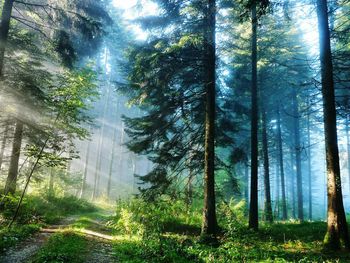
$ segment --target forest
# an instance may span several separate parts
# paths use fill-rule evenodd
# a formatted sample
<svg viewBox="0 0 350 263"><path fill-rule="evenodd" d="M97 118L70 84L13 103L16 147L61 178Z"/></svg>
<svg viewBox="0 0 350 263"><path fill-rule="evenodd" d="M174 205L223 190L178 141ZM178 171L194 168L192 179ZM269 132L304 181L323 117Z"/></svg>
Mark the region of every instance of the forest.
<svg viewBox="0 0 350 263"><path fill-rule="evenodd" d="M0 0L0 263L42 263L183 262L350 262L350 240L348 227L350 222L350 0Z"/></svg>

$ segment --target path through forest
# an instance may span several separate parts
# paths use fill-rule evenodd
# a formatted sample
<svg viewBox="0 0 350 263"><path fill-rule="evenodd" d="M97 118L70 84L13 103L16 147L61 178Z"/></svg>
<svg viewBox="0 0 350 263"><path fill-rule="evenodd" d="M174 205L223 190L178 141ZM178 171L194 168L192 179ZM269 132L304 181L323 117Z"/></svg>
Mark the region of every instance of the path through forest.
<svg viewBox="0 0 350 263"><path fill-rule="evenodd" d="M89 251L84 262L91 263L97 262L102 263L116 262L116 258L113 255L112 246L113 236L107 234L107 230L104 226L105 222L101 217L101 212L98 218L96 218L96 214L74 215L63 219L57 224L48 226L42 229L37 233L16 245L16 246L9 248L4 255L0 256L0 263L30 263L41 248L46 244L52 234L67 231L72 231L83 234L89 244ZM84 222L87 228L81 227L81 222ZM110 215L108 212L104 211L104 216Z"/></svg>

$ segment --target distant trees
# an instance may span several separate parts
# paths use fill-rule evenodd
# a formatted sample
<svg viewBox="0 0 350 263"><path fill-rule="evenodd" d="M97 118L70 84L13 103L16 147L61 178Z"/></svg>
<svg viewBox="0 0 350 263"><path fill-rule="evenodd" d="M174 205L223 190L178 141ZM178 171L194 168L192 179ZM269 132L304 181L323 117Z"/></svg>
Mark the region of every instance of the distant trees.
<svg viewBox="0 0 350 263"><path fill-rule="evenodd" d="M1 93L6 99L1 101L2 105L0 115L5 119L8 127L15 126L12 143L12 150L4 194L14 194L17 182L21 154L30 160L37 159L39 164L45 167L59 166L77 156L71 146L73 139L77 137L86 137L87 133L80 125L89 119L84 112L87 106L85 99L94 97L96 94L90 90L88 94L82 89L89 89L95 85L93 75L87 68L79 72L72 69L74 61L84 55L83 50L89 48L96 48L103 34L102 27L112 22L100 3L84 3L80 1L74 2L74 9L69 10L63 5L51 5L44 2L32 2L10 1L5 0L4 3L0 27L0 49ZM79 43L84 43L79 51L74 51L71 45ZM21 164L22 170L30 169L28 164L25 162ZM6 140L3 140L2 157L5 153ZM68 22L73 24L69 27L70 35L66 27ZM93 47L89 46L90 41L95 42ZM78 94L73 93L80 87ZM6 132L10 140L12 135ZM95 11L90 10L94 5ZM66 94L68 88L70 94ZM25 147L25 153L22 152Z"/></svg>

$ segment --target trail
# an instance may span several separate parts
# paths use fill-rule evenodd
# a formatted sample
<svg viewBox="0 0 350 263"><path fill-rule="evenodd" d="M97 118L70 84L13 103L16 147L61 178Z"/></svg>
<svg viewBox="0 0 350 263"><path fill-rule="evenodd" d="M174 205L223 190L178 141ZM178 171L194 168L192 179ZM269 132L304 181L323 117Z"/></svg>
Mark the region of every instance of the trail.
<svg viewBox="0 0 350 263"><path fill-rule="evenodd" d="M49 226L40 230L41 231L7 250L4 255L0 255L0 263L25 263L30 262L35 255L46 243L52 234L74 229L74 231L84 234L90 245L89 253L84 262L88 263L92 263L96 262L101 263L108 263L117 262L112 252L112 246L113 236L106 234L107 230L103 226L104 221L90 218L88 219L95 225L92 225L93 230L85 229L77 229L73 228L75 223L79 221L80 215L75 215L63 219L58 224Z"/></svg>

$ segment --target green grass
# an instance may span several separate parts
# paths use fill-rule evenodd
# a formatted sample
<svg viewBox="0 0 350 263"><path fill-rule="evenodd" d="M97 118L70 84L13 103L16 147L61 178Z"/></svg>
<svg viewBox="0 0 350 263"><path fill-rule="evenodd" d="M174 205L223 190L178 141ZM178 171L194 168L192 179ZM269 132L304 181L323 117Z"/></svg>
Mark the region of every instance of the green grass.
<svg viewBox="0 0 350 263"><path fill-rule="evenodd" d="M79 217L75 221L71 226L71 227L79 229L86 229L105 234L111 235L116 233L116 230L108 224L112 217L104 211L100 210L92 213L84 213Z"/></svg>
<svg viewBox="0 0 350 263"><path fill-rule="evenodd" d="M214 247L201 243L198 236L193 234L188 235L193 226L189 226L189 230L184 230L184 234L179 234L177 228L176 233L166 232L159 236L150 237L138 240L122 240L115 242L114 247L115 254L121 262L137 263L146 262L223 262L329 262L350 262L350 254L346 252L328 253L322 250L322 243L324 232L326 226L324 222L316 222L312 223L304 223L300 224L294 223L277 224L270 226L262 226L258 233L247 229L246 226L239 228L234 232L219 235L218 245ZM179 228L184 229L183 224Z"/></svg>
<svg viewBox="0 0 350 263"><path fill-rule="evenodd" d="M83 262L88 250L88 242L83 236L76 233L67 231L67 232L53 234L43 248L40 250L32 261L32 263L43 263L47 262L56 263L63 263L67 262L74 263L79 263Z"/></svg>
<svg viewBox="0 0 350 263"><path fill-rule="evenodd" d="M199 209L190 213L184 210L182 204L169 202L162 200L158 203L147 204L142 201L133 200L128 204L119 204L115 220L115 226L118 230L121 238L114 245L114 250L117 258L122 262L136 263L141 262L216 262L220 263L233 262L350 262L350 252L329 253L323 250L323 240L326 229L326 222L310 222L300 223L291 221L269 225L262 223L258 232L249 230L246 223L244 205L239 203L219 206L218 211L220 225L223 229L218 236L218 241L211 246L203 243L200 237L200 222L201 214Z"/></svg>

